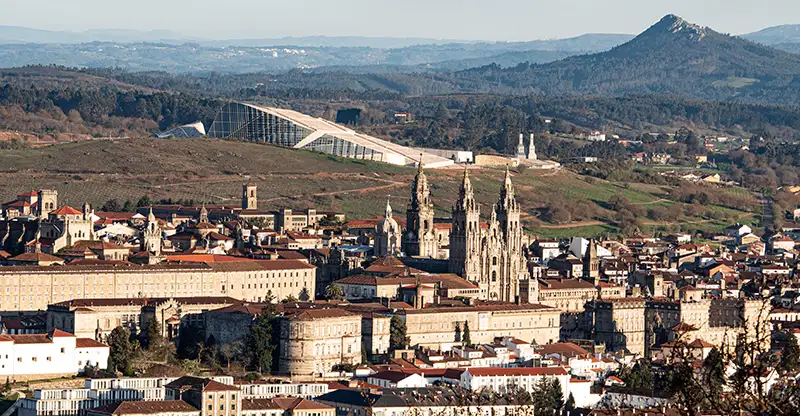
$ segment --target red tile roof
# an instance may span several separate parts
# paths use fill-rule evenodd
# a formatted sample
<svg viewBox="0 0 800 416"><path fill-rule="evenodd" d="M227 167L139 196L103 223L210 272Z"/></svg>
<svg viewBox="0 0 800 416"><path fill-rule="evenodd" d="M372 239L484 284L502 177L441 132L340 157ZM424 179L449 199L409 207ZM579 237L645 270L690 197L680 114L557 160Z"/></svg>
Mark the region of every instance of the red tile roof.
<svg viewBox="0 0 800 416"><path fill-rule="evenodd" d="M64 206L54 211L50 212L50 214L55 215L82 215L82 212L76 209L69 206Z"/></svg>
<svg viewBox="0 0 800 416"><path fill-rule="evenodd" d="M48 334L51 338L64 337L75 337L75 335L71 333L66 332L59 329L53 329L53 330L48 333Z"/></svg>
<svg viewBox="0 0 800 416"><path fill-rule="evenodd" d="M492 367L472 367L465 370L474 377L512 376L560 376L569 374L563 367L526 367L514 368Z"/></svg>
<svg viewBox="0 0 800 416"><path fill-rule="evenodd" d="M89 338L76 338L76 348L111 348L107 345Z"/></svg>
<svg viewBox="0 0 800 416"><path fill-rule="evenodd" d="M157 414L194 413L198 414L201 412L183 400L163 400L161 401L127 401L115 403L91 409L91 413L100 413L112 415L136 415Z"/></svg>

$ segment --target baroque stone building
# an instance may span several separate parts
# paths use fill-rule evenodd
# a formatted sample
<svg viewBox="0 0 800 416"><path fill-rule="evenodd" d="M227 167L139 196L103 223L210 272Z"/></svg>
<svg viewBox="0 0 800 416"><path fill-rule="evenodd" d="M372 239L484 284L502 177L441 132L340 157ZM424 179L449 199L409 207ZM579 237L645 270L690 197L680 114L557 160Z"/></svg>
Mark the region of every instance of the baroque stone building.
<svg viewBox="0 0 800 416"><path fill-rule="evenodd" d="M402 242L402 231L396 220L392 218L392 209L388 200L387 203L384 218L379 221L375 228L374 251L374 256L381 257L388 255L396 255L400 253Z"/></svg>
<svg viewBox="0 0 800 416"><path fill-rule="evenodd" d="M430 190L422 161L420 160L417 173L411 185L411 197L407 211L406 232L403 239L403 252L409 256L417 256L435 258L438 252L434 227L434 210L430 195Z"/></svg>
<svg viewBox="0 0 800 416"><path fill-rule="evenodd" d="M488 224L485 229L480 222L480 208L475 199L468 172L465 171L458 198L452 209L452 229L450 235L450 253L449 268L451 273L459 274L467 280L478 283L484 299L511 302L520 301L520 298L529 299L537 299L539 295L530 295L538 291L536 281L529 278L524 251L523 232L520 222L520 208L516 198L509 171L507 169L498 202L493 206ZM527 293L521 294L521 286Z"/></svg>

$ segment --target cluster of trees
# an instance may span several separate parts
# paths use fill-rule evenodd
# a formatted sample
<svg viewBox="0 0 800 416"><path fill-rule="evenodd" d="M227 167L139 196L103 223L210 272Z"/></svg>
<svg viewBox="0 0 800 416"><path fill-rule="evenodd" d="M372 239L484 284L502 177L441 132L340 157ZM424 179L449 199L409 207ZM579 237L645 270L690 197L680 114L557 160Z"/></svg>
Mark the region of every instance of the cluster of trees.
<svg viewBox="0 0 800 416"><path fill-rule="evenodd" d="M138 334L125 327L117 327L108 335L107 342L110 347L108 370L111 374L120 372L126 375L141 374L154 364L176 365L188 372L199 372L201 368L230 369L232 361L259 373L269 373L277 369L277 356L274 352L277 345L278 336L277 309L270 301L272 294L268 293L267 305L253 322L247 336L230 344L218 345L214 338L192 327L182 327L178 346L164 338L159 324L153 318L149 321L147 327Z"/></svg>
<svg viewBox="0 0 800 416"><path fill-rule="evenodd" d="M111 85L107 85L95 88L75 88L68 85L44 88L6 83L0 86L0 108L18 108L24 110L25 114L43 114L46 120L67 123L111 126L114 119L149 120L158 128L165 129L171 126L199 121L210 124L222 102L212 99L202 98L198 95L163 92L146 93L135 91L124 91ZM28 120L17 120L12 111L0 123L0 128L9 129L20 129L20 123ZM43 121L39 129L32 130L45 130L57 127ZM126 123L128 127L135 128L137 123ZM30 130L31 126L25 125L25 130Z"/></svg>

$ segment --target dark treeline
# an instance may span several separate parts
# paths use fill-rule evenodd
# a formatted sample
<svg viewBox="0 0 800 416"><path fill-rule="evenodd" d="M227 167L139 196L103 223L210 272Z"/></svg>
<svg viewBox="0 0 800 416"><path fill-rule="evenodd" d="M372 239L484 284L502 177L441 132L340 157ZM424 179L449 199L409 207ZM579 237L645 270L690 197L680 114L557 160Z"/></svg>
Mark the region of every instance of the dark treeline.
<svg viewBox="0 0 800 416"><path fill-rule="evenodd" d="M30 113L45 112L57 109L67 118L78 119L91 124L103 123L110 117L145 119L156 121L161 129L176 125L200 120L207 124L211 122L220 104L217 100L204 98L194 95L158 92L154 93L142 93L134 91L116 91L111 88L104 87L92 89L88 88L75 89L70 87L41 89L33 86L29 88L7 84L0 86L0 107L19 107ZM6 120L6 124L10 124L14 120Z"/></svg>

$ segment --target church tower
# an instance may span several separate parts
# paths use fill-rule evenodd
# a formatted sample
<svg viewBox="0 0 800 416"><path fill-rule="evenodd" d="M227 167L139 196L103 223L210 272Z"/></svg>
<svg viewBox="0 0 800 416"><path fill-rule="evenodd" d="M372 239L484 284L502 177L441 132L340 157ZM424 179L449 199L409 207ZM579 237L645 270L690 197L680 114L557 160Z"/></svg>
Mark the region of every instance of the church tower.
<svg viewBox="0 0 800 416"><path fill-rule="evenodd" d="M154 256L161 256L162 240L162 231L153 213L152 208L150 208L145 227L142 234L141 243L141 250L146 252Z"/></svg>
<svg viewBox="0 0 800 416"><path fill-rule="evenodd" d="M597 243L593 240L589 240L583 260L583 275L584 279L592 283L596 286L598 285L600 280L599 261L597 251Z"/></svg>
<svg viewBox="0 0 800 416"><path fill-rule="evenodd" d="M241 204L243 210L255 210L258 208L257 191L257 186L251 183L249 184L242 184L242 197Z"/></svg>
<svg viewBox="0 0 800 416"><path fill-rule="evenodd" d="M54 190L43 189L38 191L37 200L37 204L38 218L43 219L48 218L49 213L58 209L58 192Z"/></svg>
<svg viewBox="0 0 800 416"><path fill-rule="evenodd" d="M526 158L526 154L524 140L524 134L520 132L519 137L519 141L517 149L517 157L520 159L524 159Z"/></svg>
<svg viewBox="0 0 800 416"><path fill-rule="evenodd" d="M480 277L480 257L479 252L481 241L480 214L480 208L474 197L474 194L468 171L465 167L464 176L459 191L459 196L452 208L452 228L449 238L450 249L449 268L450 273L457 274L470 281L477 282Z"/></svg>
<svg viewBox="0 0 800 416"><path fill-rule="evenodd" d="M396 255L400 253L401 247L401 228L393 217L392 209L387 198L385 214L383 219L379 221L375 228L374 255L378 257L382 257L388 255Z"/></svg>
<svg viewBox="0 0 800 416"><path fill-rule="evenodd" d="M530 133L529 145L528 149L527 158L529 160L537 160L538 158L535 147L534 138L534 133Z"/></svg>
<svg viewBox="0 0 800 416"><path fill-rule="evenodd" d="M205 203L203 203L199 214L199 223L208 223L209 221L208 216L208 212L205 206Z"/></svg>
<svg viewBox="0 0 800 416"><path fill-rule="evenodd" d="M403 244L403 250L407 256L418 256L435 258L438 250L435 239L434 224L434 212L433 205L430 198L430 191L428 182L424 172L424 168L422 160L421 154L417 173L412 183L411 190L411 197L407 211L407 229Z"/></svg>
<svg viewBox="0 0 800 416"><path fill-rule="evenodd" d="M525 258L522 248L523 242L522 227L520 223L521 210L516 199L510 173L507 167L499 199L495 207L498 225L501 234L500 243L503 250L503 262L499 275L499 301L514 302L518 301L520 280L527 276L527 270Z"/></svg>

